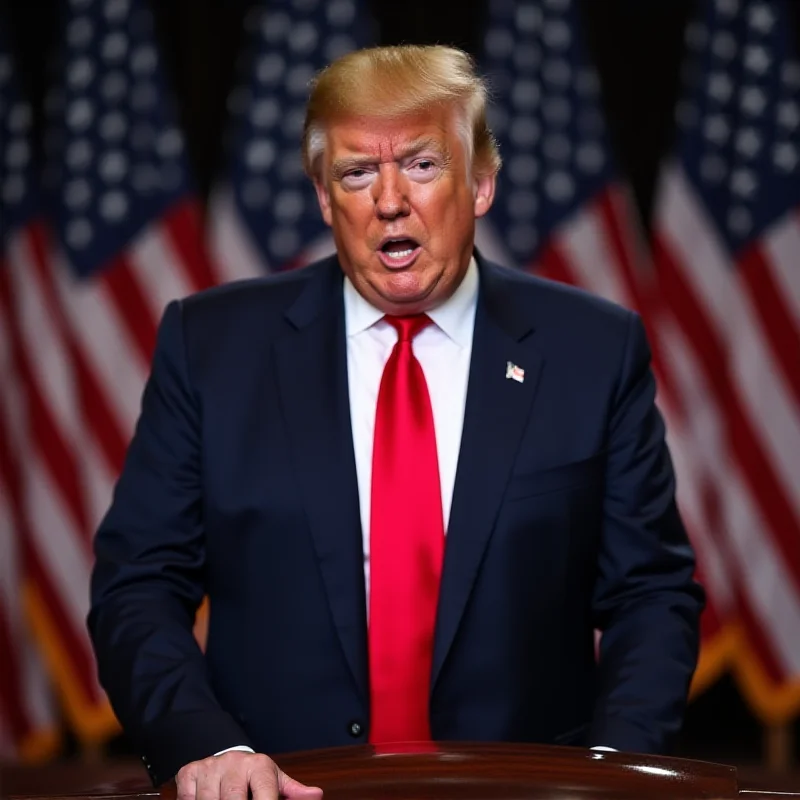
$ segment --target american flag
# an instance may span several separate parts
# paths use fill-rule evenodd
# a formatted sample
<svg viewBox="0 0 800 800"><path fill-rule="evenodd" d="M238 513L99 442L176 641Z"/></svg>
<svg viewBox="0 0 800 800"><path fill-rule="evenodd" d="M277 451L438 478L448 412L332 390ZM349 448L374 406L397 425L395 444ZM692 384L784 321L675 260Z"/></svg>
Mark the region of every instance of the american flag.
<svg viewBox="0 0 800 800"><path fill-rule="evenodd" d="M367 7L358 0L264 0L247 19L251 51L242 58L248 65L242 80L228 99L231 118L230 150L232 157L230 168L211 198L209 219L211 246L220 274L227 280L243 278L298 266L334 251L333 241L322 219L313 187L303 171L300 147L309 83L316 72L341 55L373 43L373 25Z"/></svg>
<svg viewBox="0 0 800 800"><path fill-rule="evenodd" d="M683 407L682 421L694 448L678 479L695 486L696 511L724 556L733 605L730 658L748 700L765 722L780 723L791 719L800 708L800 354L800 63L791 34L789 3L778 0L704 0L700 14L687 30L686 92L677 110L679 136L676 151L664 170L655 217L654 253L666 316L661 343L665 363L670 369L675 394Z"/></svg>
<svg viewBox="0 0 800 800"><path fill-rule="evenodd" d="M31 760L48 756L60 742L56 729L56 712L47 674L27 622L26 598L33 568L25 522L21 461L26 453L29 417L21 387L18 328L12 292L12 272L17 279L20 266L15 257L26 240L37 238L41 224L41 206L36 186L37 180L31 158L31 108L23 98L6 40L0 29L0 654L0 758Z"/></svg>
<svg viewBox="0 0 800 800"><path fill-rule="evenodd" d="M725 666L727 634L723 624L731 602L724 562L707 530L707 521L697 510L696 485L680 476L690 476L696 446L682 426L669 372L661 355L662 314L643 234L626 185L614 162L603 113L600 81L585 48L577 0L497 0L490 4L482 64L492 89L494 103L490 107L490 122L499 142L504 165L499 176L496 203L479 228L478 243L486 255L560 281L576 285L639 312L647 330L658 389L658 403L667 424L669 445L678 476L677 496L688 531L698 553L698 578L709 591L708 607L703 617L703 651L695 679L696 690L712 681ZM704 410L692 408L692 416Z"/></svg>
<svg viewBox="0 0 800 800"><path fill-rule="evenodd" d="M166 302L214 283L204 252L197 209L184 161L184 142L171 113L154 38L152 13L141 0L64 0L63 51L58 82L46 103L46 153L45 186L51 238L43 224L26 233L10 251L10 278L20 351L20 389L30 414L28 437L21 445L22 511L33 554L31 617L33 630L70 726L84 742L100 741L119 729L97 680L93 655L86 630L93 533L107 507L136 420L160 317Z"/></svg>

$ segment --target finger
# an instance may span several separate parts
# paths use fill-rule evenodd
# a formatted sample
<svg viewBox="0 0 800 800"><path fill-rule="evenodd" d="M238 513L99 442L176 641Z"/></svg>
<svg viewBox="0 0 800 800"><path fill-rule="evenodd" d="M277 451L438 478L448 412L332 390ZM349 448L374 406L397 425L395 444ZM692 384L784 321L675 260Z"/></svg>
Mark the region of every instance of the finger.
<svg viewBox="0 0 800 800"><path fill-rule="evenodd" d="M248 777L246 769L241 768L224 771L220 781L220 796L221 800L247 800L248 790Z"/></svg>
<svg viewBox="0 0 800 800"><path fill-rule="evenodd" d="M198 772L196 780L196 787L195 800L220 800L220 791L221 771L213 759L206 759L198 765Z"/></svg>
<svg viewBox="0 0 800 800"><path fill-rule="evenodd" d="M267 765L260 765L258 769L253 770L249 776L249 787L252 792L253 800L279 800L278 770L274 763L270 760Z"/></svg>
<svg viewBox="0 0 800 800"><path fill-rule="evenodd" d="M281 796L288 798L302 798L302 800L311 800L314 798L321 798L323 793L321 788L305 785L278 770L278 785Z"/></svg>
<svg viewBox="0 0 800 800"><path fill-rule="evenodd" d="M176 776L176 800L195 800L196 794L196 772L197 774L196 764L190 764L181 769Z"/></svg>

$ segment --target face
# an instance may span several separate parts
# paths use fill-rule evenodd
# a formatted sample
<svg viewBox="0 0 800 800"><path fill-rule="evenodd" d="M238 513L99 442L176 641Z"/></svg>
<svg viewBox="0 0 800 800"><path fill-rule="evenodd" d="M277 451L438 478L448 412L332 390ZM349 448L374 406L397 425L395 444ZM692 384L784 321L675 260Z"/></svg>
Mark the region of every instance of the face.
<svg viewBox="0 0 800 800"><path fill-rule="evenodd" d="M323 217L332 229L341 266L361 295L382 312L394 315L425 313L445 301L460 284L472 254L476 218L488 212L494 196L495 176L471 177L466 153L451 109L441 108L396 119L350 118L333 123L327 128L326 149L315 185Z"/></svg>

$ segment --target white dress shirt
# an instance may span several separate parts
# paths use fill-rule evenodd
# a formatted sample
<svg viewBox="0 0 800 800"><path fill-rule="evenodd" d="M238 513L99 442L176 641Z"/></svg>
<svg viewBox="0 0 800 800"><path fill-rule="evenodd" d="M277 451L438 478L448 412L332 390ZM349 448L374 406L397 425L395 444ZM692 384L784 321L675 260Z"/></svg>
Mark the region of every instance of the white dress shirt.
<svg viewBox="0 0 800 800"><path fill-rule="evenodd" d="M477 266L473 257L459 287L447 301L428 314L433 323L421 331L412 342L413 351L424 372L432 407L439 467L444 530L448 523L461 440L479 282ZM344 290L349 398L362 528L366 587L369 592L369 563L372 453L378 393L384 368L398 337L395 328L383 318L385 313L374 307L360 295L349 280L345 277Z"/></svg>

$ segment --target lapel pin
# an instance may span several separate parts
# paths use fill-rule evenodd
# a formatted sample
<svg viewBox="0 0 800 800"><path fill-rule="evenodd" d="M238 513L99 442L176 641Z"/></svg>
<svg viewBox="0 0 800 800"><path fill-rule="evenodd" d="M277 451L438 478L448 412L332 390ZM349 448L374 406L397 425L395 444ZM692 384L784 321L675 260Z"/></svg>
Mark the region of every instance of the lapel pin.
<svg viewBox="0 0 800 800"><path fill-rule="evenodd" d="M506 375L506 379L511 379L520 383L524 383L524 369L523 369L509 361L507 362Z"/></svg>

